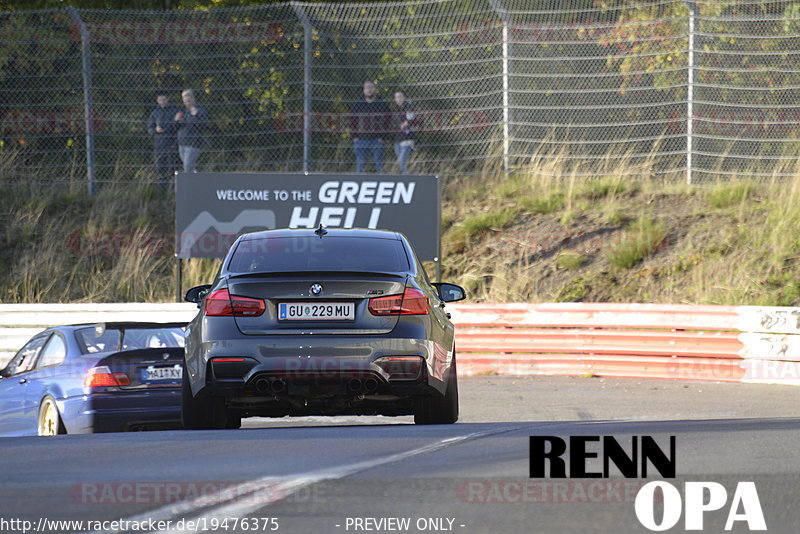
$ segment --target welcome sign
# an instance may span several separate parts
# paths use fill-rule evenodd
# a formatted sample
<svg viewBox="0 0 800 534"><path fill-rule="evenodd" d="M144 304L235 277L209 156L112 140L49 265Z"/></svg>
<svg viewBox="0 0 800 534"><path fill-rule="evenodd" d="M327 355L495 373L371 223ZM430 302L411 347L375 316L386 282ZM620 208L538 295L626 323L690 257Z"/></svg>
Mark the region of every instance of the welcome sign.
<svg viewBox="0 0 800 534"><path fill-rule="evenodd" d="M440 184L437 176L327 174L212 173L179 173L177 177L176 208L177 258L204 257L223 258L234 241L241 233L279 228L315 228L319 226L346 228L372 228L399 231L407 237L422 261L439 259L440 241Z"/></svg>

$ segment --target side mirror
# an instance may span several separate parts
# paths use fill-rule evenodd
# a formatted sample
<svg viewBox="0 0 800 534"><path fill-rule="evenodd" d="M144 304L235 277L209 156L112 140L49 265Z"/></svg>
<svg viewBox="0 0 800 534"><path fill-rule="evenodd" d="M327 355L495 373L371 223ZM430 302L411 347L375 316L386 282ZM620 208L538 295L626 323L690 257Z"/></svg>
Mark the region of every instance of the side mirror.
<svg viewBox="0 0 800 534"><path fill-rule="evenodd" d="M464 289L456 284L446 283L434 283L433 285L437 290L441 299L445 302L454 302L462 300L466 298L466 293Z"/></svg>
<svg viewBox="0 0 800 534"><path fill-rule="evenodd" d="M184 298L185 301L196 303L199 306L202 300L209 291L212 286L210 285L202 285L191 288L187 291Z"/></svg>

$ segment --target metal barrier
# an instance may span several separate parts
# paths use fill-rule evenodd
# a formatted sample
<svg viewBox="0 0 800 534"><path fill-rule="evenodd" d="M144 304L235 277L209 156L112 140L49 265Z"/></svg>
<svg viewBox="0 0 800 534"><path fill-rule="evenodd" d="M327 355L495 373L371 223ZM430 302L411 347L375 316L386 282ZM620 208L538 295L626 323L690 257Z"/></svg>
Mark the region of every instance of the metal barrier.
<svg viewBox="0 0 800 534"><path fill-rule="evenodd" d="M519 375L571 375L703 380L800 385L800 308L733 306L704 306L648 304L566 303L545 304L460 304L448 306L457 329L457 348L460 373L465 375L488 374ZM0 305L0 366L32 336L47 326L121 320L188 321L196 314L194 304L135 304L58 304Z"/></svg>
<svg viewBox="0 0 800 534"><path fill-rule="evenodd" d="M459 371L464 374L553 375L605 376L786 384L800 385L800 308L732 306L704 306L645 304L546 303L542 304L463 304L452 313L456 324Z"/></svg>

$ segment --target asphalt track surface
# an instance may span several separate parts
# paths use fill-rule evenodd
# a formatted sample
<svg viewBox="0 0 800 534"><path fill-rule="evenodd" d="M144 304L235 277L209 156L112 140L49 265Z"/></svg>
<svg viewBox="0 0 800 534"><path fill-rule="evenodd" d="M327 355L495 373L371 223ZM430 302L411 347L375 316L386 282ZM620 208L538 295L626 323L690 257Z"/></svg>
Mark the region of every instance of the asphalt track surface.
<svg viewBox="0 0 800 534"><path fill-rule="evenodd" d="M40 520L92 520L172 521L169 532L272 532L299 533L398 532L513 533L649 533L635 518L633 500L644 479L623 479L612 469L611 479L529 479L529 435L614 435L625 445L633 436L652 435L665 449L671 434L677 437L677 478L669 481L681 489L684 481L714 481L723 484L731 497L739 481L755 481L769 533L797 533L800 524L800 387L616 379L475 377L461 379L462 419L457 425L417 427L407 418L306 418L298 420L252 420L241 430L184 432L180 431L0 439L0 532L22 532L2 519L30 520L36 529ZM704 532L723 532L728 506L705 515ZM408 529L393 523L377 524L363 519L408 518ZM196 529L179 529L179 519L197 521ZM602 461L589 460L588 471L602 471ZM749 532L744 522L737 522L731 532ZM669 532L683 532L683 520ZM236 518L249 518L247 525L233 523ZM115 531L109 523L103 531Z"/></svg>

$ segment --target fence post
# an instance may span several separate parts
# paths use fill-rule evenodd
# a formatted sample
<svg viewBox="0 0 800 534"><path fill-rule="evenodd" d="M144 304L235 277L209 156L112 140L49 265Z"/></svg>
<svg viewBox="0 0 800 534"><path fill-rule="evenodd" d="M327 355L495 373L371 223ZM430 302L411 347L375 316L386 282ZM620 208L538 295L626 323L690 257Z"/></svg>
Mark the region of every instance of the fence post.
<svg viewBox="0 0 800 534"><path fill-rule="evenodd" d="M79 28L81 36L82 62L83 85L84 101L84 112L87 174L87 185L89 197L94 195L95 177L94 128L93 113L92 90L90 35L87 27L80 17L79 13L75 7L69 5L68 12Z"/></svg>
<svg viewBox="0 0 800 534"><path fill-rule="evenodd" d="M303 138L303 172L310 173L311 161L312 95L312 87L313 27L310 20L304 10L302 6L295 2L291 2L291 6L302 23L304 30L304 85Z"/></svg>
<svg viewBox="0 0 800 534"><path fill-rule="evenodd" d="M687 54L688 58L687 87L687 117L686 164L687 162L686 178L687 184L691 185L693 181L693 123L694 77L694 59L695 17L697 7L693 0L687 0L686 2L688 9L688 49Z"/></svg>
<svg viewBox="0 0 800 534"><path fill-rule="evenodd" d="M503 88L502 93L503 105L503 164L505 173L509 173L510 134L509 133L510 113L509 106L509 50L510 46L509 41L509 21L508 12L501 0L490 0L491 7L498 15L502 22L502 80Z"/></svg>

